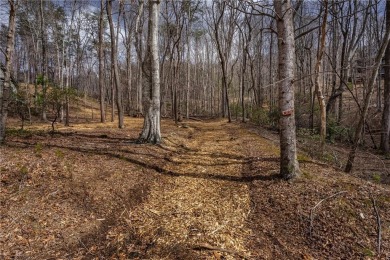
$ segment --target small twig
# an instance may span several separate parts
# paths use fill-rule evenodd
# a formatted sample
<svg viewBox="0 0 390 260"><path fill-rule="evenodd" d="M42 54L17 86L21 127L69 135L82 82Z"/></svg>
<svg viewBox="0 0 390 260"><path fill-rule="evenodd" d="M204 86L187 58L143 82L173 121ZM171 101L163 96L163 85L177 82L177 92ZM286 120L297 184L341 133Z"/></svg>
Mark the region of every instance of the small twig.
<svg viewBox="0 0 390 260"><path fill-rule="evenodd" d="M377 252L379 256L381 253L381 242L382 238L381 237L382 233L381 226L381 220L378 209L376 203L376 202L371 192L370 193L370 197L374 210L376 216L377 228Z"/></svg>
<svg viewBox="0 0 390 260"><path fill-rule="evenodd" d="M346 191L340 191L321 200L313 207L311 208L310 213L310 228L309 232L310 238L312 235L313 228L314 216L314 212L316 208L326 200L328 200L339 195L348 192Z"/></svg>

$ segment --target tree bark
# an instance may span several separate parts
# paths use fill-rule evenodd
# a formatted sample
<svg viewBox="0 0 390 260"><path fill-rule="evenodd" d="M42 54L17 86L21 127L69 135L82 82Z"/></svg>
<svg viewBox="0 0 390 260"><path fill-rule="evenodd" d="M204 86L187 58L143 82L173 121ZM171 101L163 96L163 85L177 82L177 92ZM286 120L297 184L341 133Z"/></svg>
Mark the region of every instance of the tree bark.
<svg viewBox="0 0 390 260"><path fill-rule="evenodd" d="M158 27L159 9L160 1L149 0L149 21L147 55L149 71L148 86L147 91L144 91L145 96L143 97L145 101L145 115L143 129L139 138L139 142L156 144L161 142L160 121L160 79L159 64L158 41Z"/></svg>
<svg viewBox="0 0 390 260"><path fill-rule="evenodd" d="M6 128L6 124L8 112L8 106L10 101L11 91L11 72L13 56L14 51L15 31L15 18L18 5L18 0L8 0L10 9L9 12L9 23L7 39L6 55L5 56L6 59L4 75L4 82L2 87L0 84L0 145L5 142Z"/></svg>
<svg viewBox="0 0 390 260"><path fill-rule="evenodd" d="M137 54L138 60L138 68L137 89L137 104L136 106L137 112L141 113L143 111L142 98L143 76L143 68L142 70L143 62L143 57L142 36L143 33L141 21L143 15L144 1L145 0L138 0L139 4L135 28L135 46Z"/></svg>
<svg viewBox="0 0 390 260"><path fill-rule="evenodd" d="M42 49L41 65L41 69L42 75L41 74L42 80L41 84L42 86L42 119L43 121L47 121L46 107L46 95L47 89L46 83L48 79L47 76L47 66L46 45L46 31L44 19L44 11L43 0L41 0L40 3L40 34Z"/></svg>
<svg viewBox="0 0 390 260"><path fill-rule="evenodd" d="M381 130L381 138L380 149L386 154L390 152L389 141L390 143L390 47L388 44L385 54L384 61L385 59L384 74L384 107L382 115ZM387 6L386 7L386 17L390 17L390 9L388 6L390 2L386 2ZM386 26L390 26L390 19L387 18L386 22Z"/></svg>
<svg viewBox="0 0 390 260"><path fill-rule="evenodd" d="M283 1L275 0L274 3L277 19L278 45L279 79L278 77L279 99L279 106L280 118L279 122L280 128L280 150L281 154L280 163L280 173L286 180L298 177L300 173L299 165L297 160L296 141L295 113L294 108L294 103L295 51L295 45L293 21L293 11L290 0Z"/></svg>
<svg viewBox="0 0 390 260"><path fill-rule="evenodd" d="M99 44L98 48L99 70L99 93L100 115L100 119L101 123L105 123L106 119L105 114L105 106L104 102L105 98L104 81L104 60L103 41L104 19L104 5L103 0L101 0L100 6L101 10L100 9L99 24Z"/></svg>
<svg viewBox="0 0 390 260"><path fill-rule="evenodd" d="M112 1L114 0L107 0L106 5L109 24L110 28L111 44L111 57L112 67L114 79L113 81L115 86L116 102L118 114L118 127L123 129L124 125L124 116L122 102L122 95L118 65L117 56L117 48L115 36L115 32L112 19Z"/></svg>
<svg viewBox="0 0 390 260"><path fill-rule="evenodd" d="M317 57L317 61L315 67L315 89L320 109L320 117L321 121L320 130L320 135L321 151L323 151L325 145L326 137L326 107L325 98L323 92L323 84L322 75L320 78L320 72L322 64L322 59L325 47L326 33L326 29L328 10L328 1L324 0L324 7L325 9L323 17L323 21L321 27L321 33L320 44Z"/></svg>

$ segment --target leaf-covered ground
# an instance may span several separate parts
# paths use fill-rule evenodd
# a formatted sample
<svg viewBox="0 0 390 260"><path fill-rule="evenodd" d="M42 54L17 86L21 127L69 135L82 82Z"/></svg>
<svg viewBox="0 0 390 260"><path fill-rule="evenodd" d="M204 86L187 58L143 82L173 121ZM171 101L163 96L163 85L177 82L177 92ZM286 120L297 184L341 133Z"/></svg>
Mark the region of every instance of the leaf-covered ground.
<svg viewBox="0 0 390 260"><path fill-rule="evenodd" d="M388 259L390 255L390 194L388 185L377 184L345 174L303 155L299 155L302 177L291 184L279 178L278 145L267 138L263 130L236 123L229 124L224 121L189 121L176 126L171 120L162 120L163 143L157 146L135 143L142 126L142 119L126 118L126 129L119 130L113 123L80 123L67 128L61 127L52 135L48 133L47 126L33 125L23 132L11 131L6 146L0 148L0 258L5 259L365 259ZM378 255L378 223L373 203L374 201L380 217L381 255Z"/></svg>

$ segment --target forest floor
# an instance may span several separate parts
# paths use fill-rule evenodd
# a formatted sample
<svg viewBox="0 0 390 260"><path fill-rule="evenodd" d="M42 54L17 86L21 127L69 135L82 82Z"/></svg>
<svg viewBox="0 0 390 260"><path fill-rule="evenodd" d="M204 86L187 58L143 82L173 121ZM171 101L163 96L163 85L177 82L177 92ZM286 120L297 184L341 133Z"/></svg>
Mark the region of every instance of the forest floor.
<svg viewBox="0 0 390 260"><path fill-rule="evenodd" d="M126 129L117 129L115 123L75 123L70 127L59 126L56 133L50 135L47 124L35 124L22 131L10 130L6 146L0 148L0 259L390 259L390 189L388 185L371 182L342 172L323 163L311 159L303 153L298 156L303 176L290 184L279 177L279 147L271 134L265 130L238 123L229 124L222 120L189 121L176 125L170 120L162 120L163 141L161 145L136 144L136 140L144 119L126 118ZM378 218L380 222L380 236L378 236ZM377 254L380 243L381 255Z"/></svg>

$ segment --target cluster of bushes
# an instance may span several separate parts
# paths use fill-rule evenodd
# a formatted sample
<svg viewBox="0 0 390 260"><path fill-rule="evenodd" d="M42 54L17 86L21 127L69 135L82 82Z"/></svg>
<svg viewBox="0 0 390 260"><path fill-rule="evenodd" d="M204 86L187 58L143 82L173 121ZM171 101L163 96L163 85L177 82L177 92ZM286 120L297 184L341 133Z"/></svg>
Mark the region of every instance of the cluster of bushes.
<svg viewBox="0 0 390 260"><path fill-rule="evenodd" d="M305 133L306 137L310 132L311 138L319 138L319 128L320 124L319 113L319 108L316 104L312 109L309 104L298 104L295 109L296 124L298 133ZM274 106L275 107L265 108L261 107L249 109L248 118L254 123L273 130L279 130L279 112L278 107ZM328 117L327 126L327 138L329 142L338 142L351 143L352 141L354 131L353 127L348 127L337 123L332 117Z"/></svg>
<svg viewBox="0 0 390 260"><path fill-rule="evenodd" d="M65 103L73 99L78 96L76 89L72 88L63 88L53 84L48 84L48 82L44 82L43 77L38 77L35 85L20 85L16 87L16 91L12 93L9 111L10 116L16 117L20 118L22 125L21 124L22 130L26 121L31 121L33 117L41 117L43 109L45 109L49 120L54 124L58 119ZM41 87L44 83L47 86L44 92Z"/></svg>

